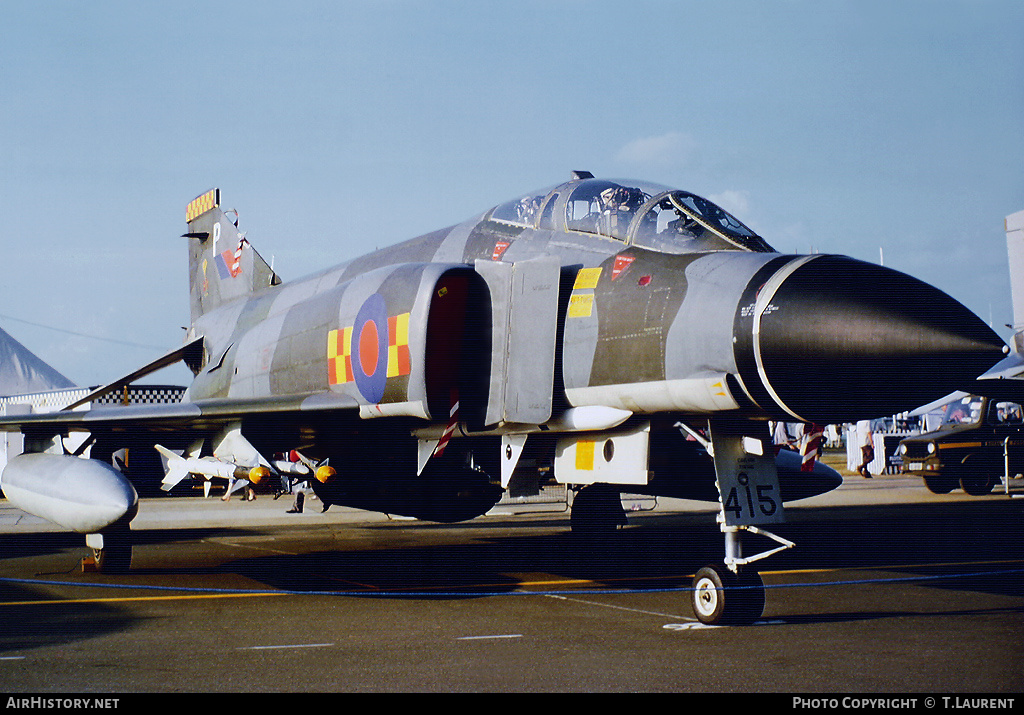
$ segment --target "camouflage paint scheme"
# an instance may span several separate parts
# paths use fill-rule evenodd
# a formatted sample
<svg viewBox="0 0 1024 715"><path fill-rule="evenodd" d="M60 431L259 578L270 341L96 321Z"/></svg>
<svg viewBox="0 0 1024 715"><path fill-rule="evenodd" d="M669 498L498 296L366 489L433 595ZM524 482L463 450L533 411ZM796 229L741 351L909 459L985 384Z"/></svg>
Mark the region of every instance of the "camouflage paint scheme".
<svg viewBox="0 0 1024 715"><path fill-rule="evenodd" d="M632 491L718 500L714 466L706 451L679 431L677 422L767 439L767 419L824 423L872 417L920 406L981 373L1001 356L1002 342L975 316L942 292L900 273L839 256L784 256L730 215L698 196L645 183L594 179L584 172L553 188L524 195L462 223L363 256L304 278L282 283L222 209L216 188L193 201L188 208L191 326L185 346L162 360L184 359L196 375L181 404L10 419L0 426L44 438L73 428L93 432L93 457L130 444L187 449L203 438L208 453L226 429L237 428L262 455L297 449L338 469L339 480L318 487L326 501L444 521L470 518L488 510L511 480L500 460L522 448L538 465L580 441L627 433L648 451L621 479ZM785 501L836 487L832 474L819 481L798 469L781 474ZM458 428L443 454L433 447L454 420ZM510 398L528 394L527 406ZM928 379L913 376L924 365Z"/></svg>

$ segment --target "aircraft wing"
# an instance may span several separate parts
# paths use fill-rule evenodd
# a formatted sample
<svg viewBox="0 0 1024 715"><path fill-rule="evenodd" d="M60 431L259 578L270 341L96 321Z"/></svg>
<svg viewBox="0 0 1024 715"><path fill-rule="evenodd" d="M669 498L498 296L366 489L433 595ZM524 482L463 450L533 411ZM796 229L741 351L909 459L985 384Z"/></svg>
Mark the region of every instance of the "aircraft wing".
<svg viewBox="0 0 1024 715"><path fill-rule="evenodd" d="M179 348L171 351L141 368L121 378L96 389L77 401L63 408L64 411L70 411L134 382L143 377L182 360L194 359L196 352L201 357L204 339L201 335Z"/></svg>
<svg viewBox="0 0 1024 715"><path fill-rule="evenodd" d="M971 383L962 387L966 393L980 395L993 398L1009 400L1020 403L1024 401L1024 355L1015 352L1009 355Z"/></svg>
<svg viewBox="0 0 1024 715"><path fill-rule="evenodd" d="M221 429L230 424L257 419L265 421L280 421L288 419L297 424L309 420L312 413L351 411L354 417L358 407L357 401L346 395L324 392L248 398L216 398L172 404L122 406L107 406L84 411L75 409L181 360L201 359L204 338L200 336L129 374L91 391L88 395L54 413L22 414L0 417L0 432L21 432L31 435L47 436L75 432L89 432L95 434L131 433L140 442L146 442L146 435L157 435L173 442L192 440L199 434Z"/></svg>
<svg viewBox="0 0 1024 715"><path fill-rule="evenodd" d="M229 483L246 478L253 482L271 473L261 452L286 451L359 420L357 404L350 397L320 394L282 398L219 399L158 405L116 406L80 411L0 416L0 432L22 432L27 452L9 460L2 474L2 493L21 509L83 534L115 529L131 520L137 509L137 490L141 480L155 487L165 475L158 453L160 448L188 452L204 442L213 448L215 459L200 463L192 472L205 475L212 464L219 468L230 466ZM88 438L70 455L62 439L71 432L88 433ZM111 456L122 447L133 453L119 470ZM242 433L243 428L260 445L257 449ZM91 445L91 459L78 458Z"/></svg>
<svg viewBox="0 0 1024 715"><path fill-rule="evenodd" d="M330 413L336 419L338 411L350 413L353 419L358 419L358 402L345 395L321 395L293 395L278 397L213 399L172 404L104 407L83 411L12 415L0 419L0 431L11 432L64 434L71 432L121 433L130 431L136 434L187 435L213 430L235 422L256 419L266 421L301 420L316 421L315 415Z"/></svg>

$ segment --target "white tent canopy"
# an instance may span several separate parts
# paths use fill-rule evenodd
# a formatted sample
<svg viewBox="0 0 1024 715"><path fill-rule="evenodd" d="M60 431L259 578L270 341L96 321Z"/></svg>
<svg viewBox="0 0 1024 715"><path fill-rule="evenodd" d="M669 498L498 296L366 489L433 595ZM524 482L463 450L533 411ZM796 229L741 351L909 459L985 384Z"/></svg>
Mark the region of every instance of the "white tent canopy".
<svg viewBox="0 0 1024 715"><path fill-rule="evenodd" d="M5 396L39 392L74 387L74 383L34 354L0 328L0 396Z"/></svg>

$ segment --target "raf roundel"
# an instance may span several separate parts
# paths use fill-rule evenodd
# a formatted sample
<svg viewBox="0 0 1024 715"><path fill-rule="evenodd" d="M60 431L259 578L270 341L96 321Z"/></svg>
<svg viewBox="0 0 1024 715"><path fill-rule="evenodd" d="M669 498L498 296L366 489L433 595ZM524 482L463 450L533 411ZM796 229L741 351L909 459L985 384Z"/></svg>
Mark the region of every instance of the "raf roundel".
<svg viewBox="0 0 1024 715"><path fill-rule="evenodd" d="M327 378L330 386L354 383L363 397L370 403L379 403L383 398L388 378L410 375L411 359L409 343L409 312L391 316L387 316L385 300L378 294L374 294L363 303L358 312L354 324L329 331L327 338Z"/></svg>
<svg viewBox="0 0 1024 715"><path fill-rule="evenodd" d="M387 377L388 349L388 319L386 305L383 297L375 293L364 302L357 314L352 333L351 344L352 361L351 365L355 382L361 394L371 403L379 403L384 395Z"/></svg>

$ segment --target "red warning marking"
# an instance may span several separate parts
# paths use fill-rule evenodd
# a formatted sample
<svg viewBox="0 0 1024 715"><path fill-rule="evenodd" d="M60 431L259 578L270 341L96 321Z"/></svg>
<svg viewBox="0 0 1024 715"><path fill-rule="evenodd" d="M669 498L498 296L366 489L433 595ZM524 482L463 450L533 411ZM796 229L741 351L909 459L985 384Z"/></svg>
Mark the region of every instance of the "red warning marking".
<svg viewBox="0 0 1024 715"><path fill-rule="evenodd" d="M503 254L510 245L510 242L504 241L496 241L492 255L492 260L496 261L500 260Z"/></svg>
<svg viewBox="0 0 1024 715"><path fill-rule="evenodd" d="M371 377L376 371L379 358L379 349L378 344L379 338L376 323L371 320L367 320L362 327L359 339L359 364L364 374Z"/></svg>
<svg viewBox="0 0 1024 715"><path fill-rule="evenodd" d="M634 256L622 255L616 255L611 274L611 280L614 280L631 265L635 258Z"/></svg>
<svg viewBox="0 0 1024 715"><path fill-rule="evenodd" d="M450 412L450 417L449 422L437 445L436 446L433 455L439 457L443 454L447 444L452 436L458 423L458 414L459 404L457 392L453 391L452 396L453 403Z"/></svg>
<svg viewBox="0 0 1024 715"><path fill-rule="evenodd" d="M817 453L823 437L823 427L813 424L807 427L803 436L801 452L802 457L801 472L811 472L813 471Z"/></svg>
<svg viewBox="0 0 1024 715"><path fill-rule="evenodd" d="M241 272L240 263L243 246L248 243L244 237L240 237L238 245L235 251L232 265L230 270L233 278Z"/></svg>

